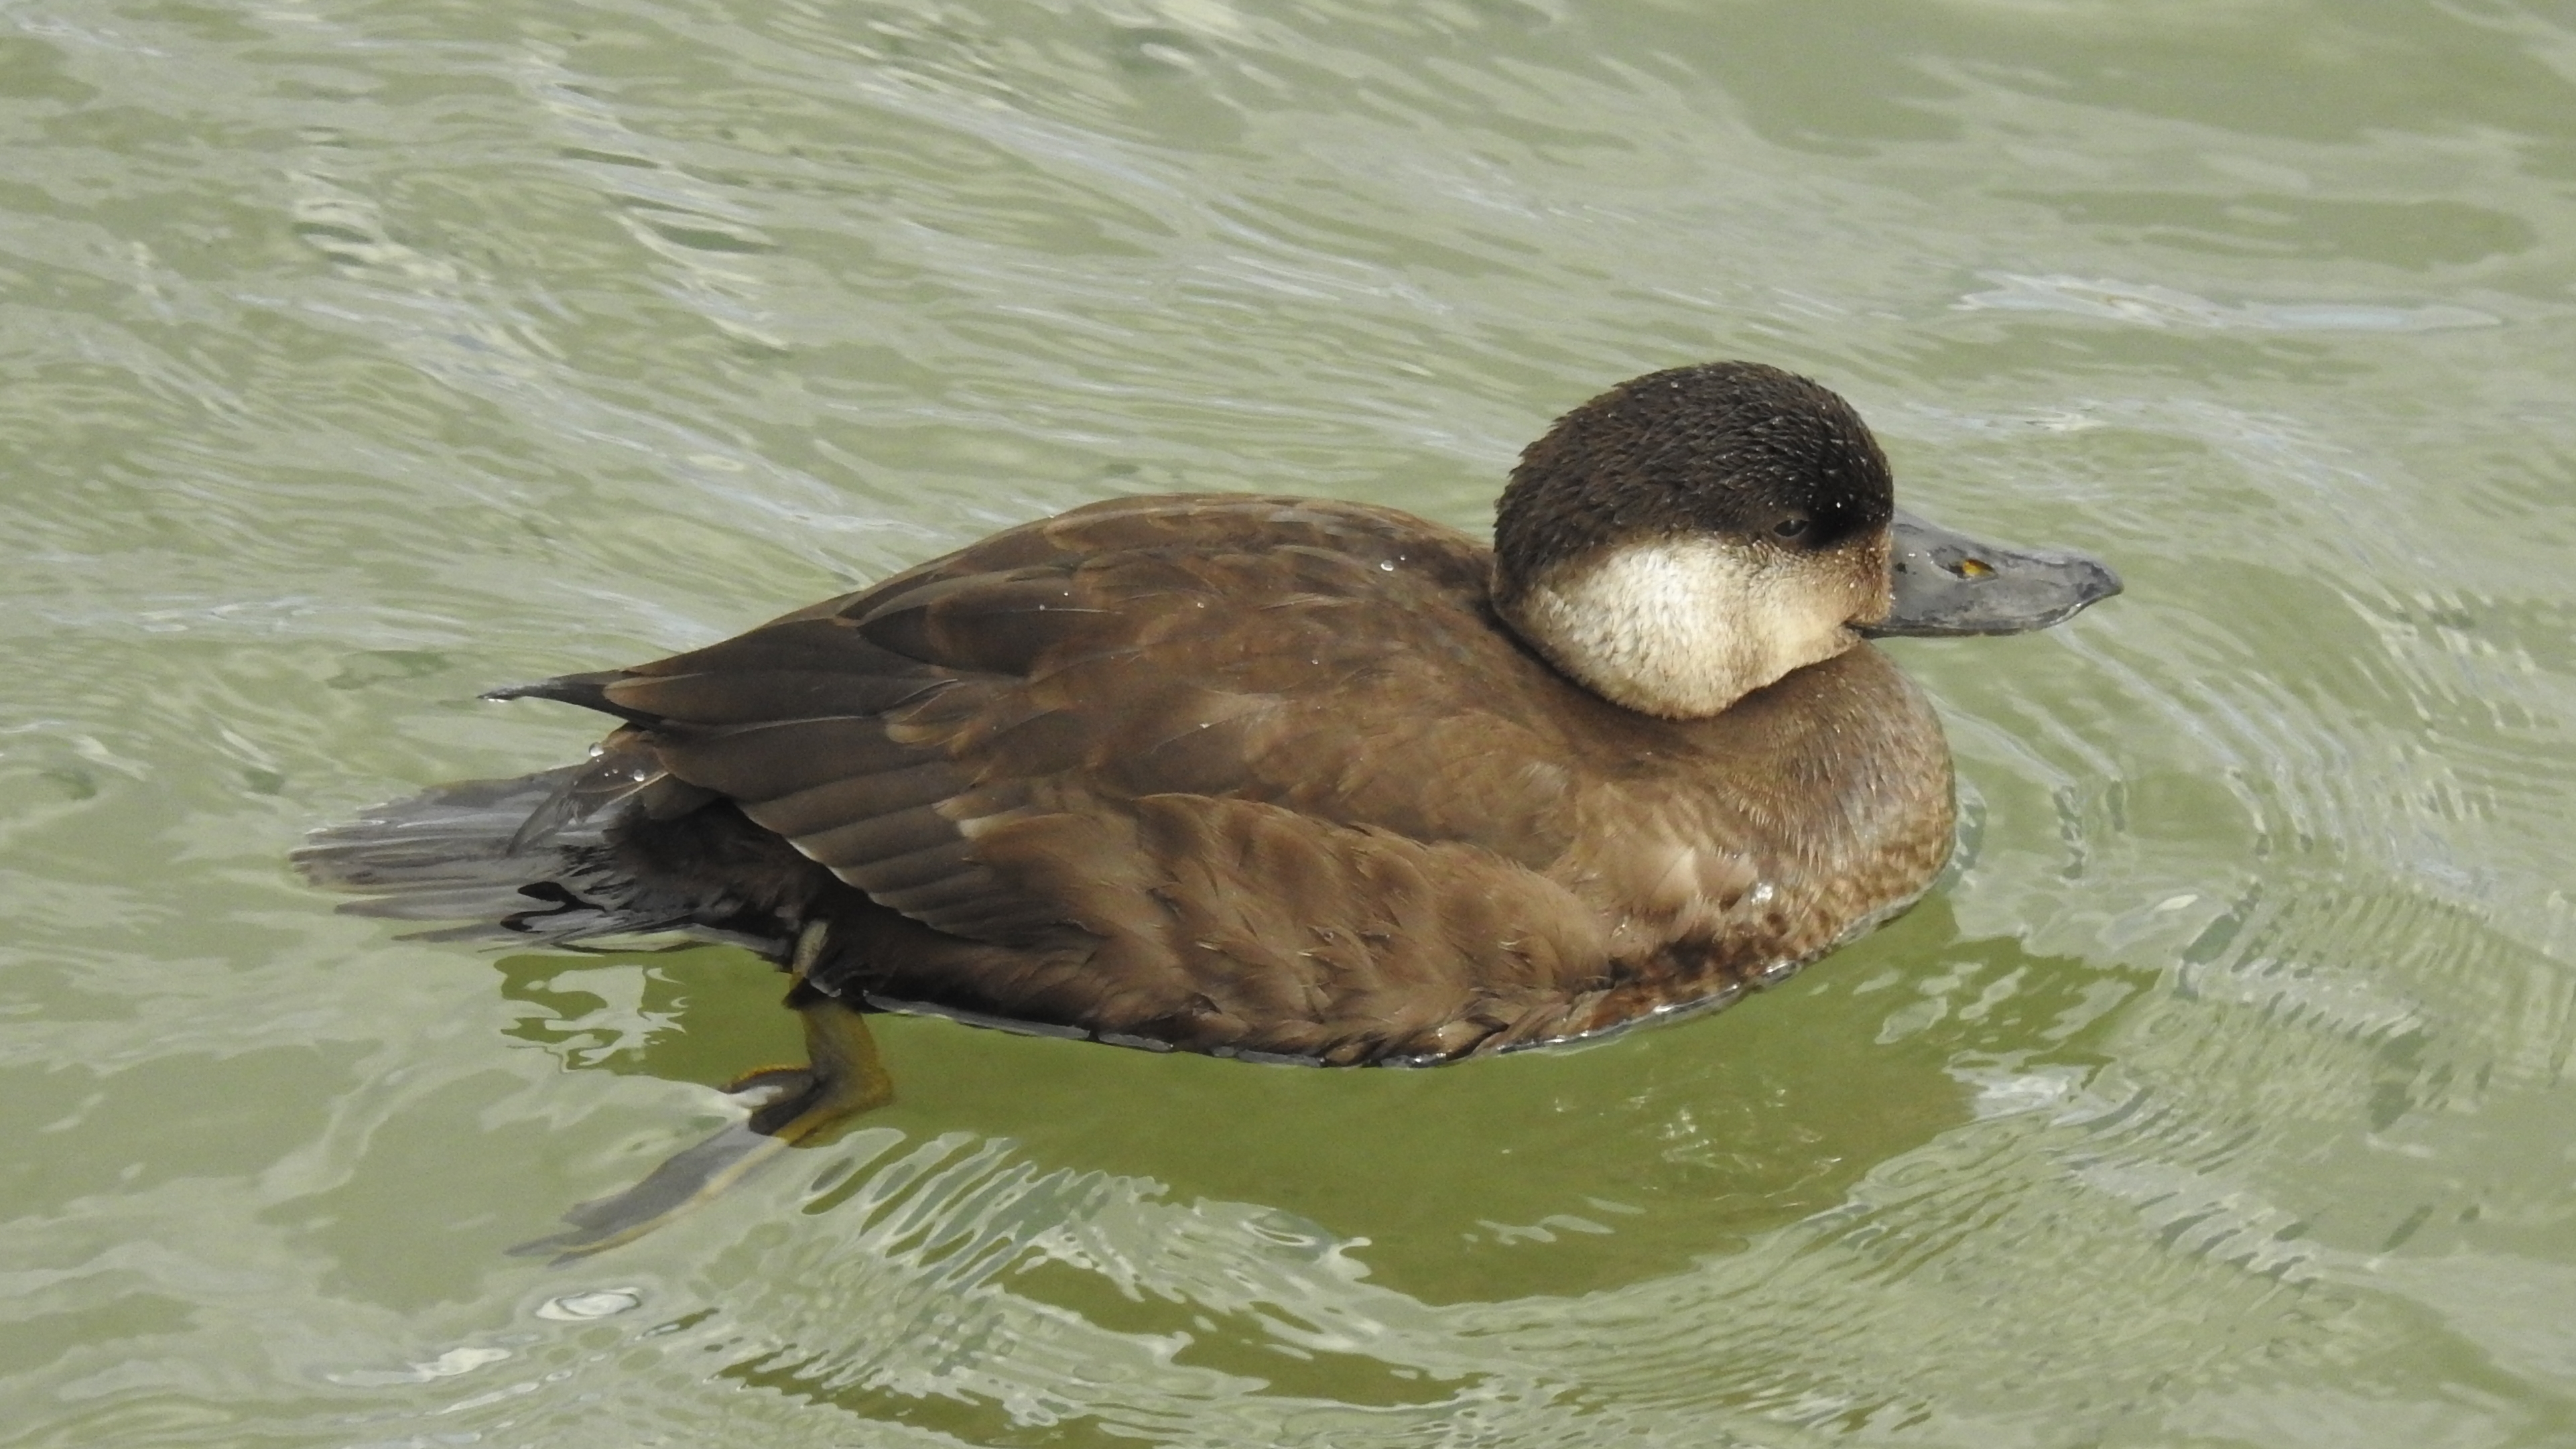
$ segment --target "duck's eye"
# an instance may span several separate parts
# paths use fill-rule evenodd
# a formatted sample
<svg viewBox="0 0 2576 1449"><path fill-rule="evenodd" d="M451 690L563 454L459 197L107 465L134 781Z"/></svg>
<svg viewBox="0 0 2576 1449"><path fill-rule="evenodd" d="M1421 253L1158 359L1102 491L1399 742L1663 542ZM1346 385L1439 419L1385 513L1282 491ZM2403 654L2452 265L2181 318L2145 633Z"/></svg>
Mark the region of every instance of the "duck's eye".
<svg viewBox="0 0 2576 1449"><path fill-rule="evenodd" d="M1772 526L1771 532L1777 537L1784 540L1795 540L1807 535L1812 525L1812 518L1802 513L1792 513L1783 517Z"/></svg>

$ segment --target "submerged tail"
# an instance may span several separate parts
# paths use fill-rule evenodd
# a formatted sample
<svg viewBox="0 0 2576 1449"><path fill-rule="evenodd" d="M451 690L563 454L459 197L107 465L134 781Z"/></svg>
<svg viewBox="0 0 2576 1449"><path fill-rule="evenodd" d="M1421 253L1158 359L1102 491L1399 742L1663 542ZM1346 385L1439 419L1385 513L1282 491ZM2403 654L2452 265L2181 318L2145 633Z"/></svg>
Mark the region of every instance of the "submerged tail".
<svg viewBox="0 0 2576 1449"><path fill-rule="evenodd" d="M851 893L848 887L712 793L671 779L615 738L590 762L512 779L458 782L370 809L354 821L316 831L291 859L311 883L363 896L340 909L357 914L459 925L417 933L417 938L502 940L558 947L600 937L669 932L739 945L804 974L826 937L827 924L808 915L817 892ZM707 1201L799 1140L818 1140L841 1120L885 1101L892 1091L859 1016L801 980L789 1000L804 1015L811 1067L757 1072L732 1088L772 1094L753 1116L676 1155L635 1187L572 1210L570 1230L512 1250L556 1255L559 1262L628 1241Z"/></svg>
<svg viewBox="0 0 2576 1449"><path fill-rule="evenodd" d="M702 907L688 894L642 880L623 864L608 832L622 811L578 812L565 807L598 772L587 763L511 779L458 782L372 808L352 822L317 830L291 859L313 884L369 897L343 906L345 912L404 920L461 922L454 927L417 933L425 939L510 939L554 946L596 937L687 929L699 923Z"/></svg>

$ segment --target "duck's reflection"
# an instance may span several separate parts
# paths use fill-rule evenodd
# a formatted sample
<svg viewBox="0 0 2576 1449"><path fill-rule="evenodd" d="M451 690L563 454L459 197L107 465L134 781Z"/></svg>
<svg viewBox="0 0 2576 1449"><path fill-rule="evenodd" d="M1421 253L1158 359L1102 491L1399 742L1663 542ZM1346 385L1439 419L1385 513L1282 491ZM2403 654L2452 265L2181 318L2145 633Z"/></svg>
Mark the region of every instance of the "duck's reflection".
<svg viewBox="0 0 2576 1449"><path fill-rule="evenodd" d="M871 1017L900 1096L857 1120L922 1140L954 1133L996 1141L1033 1169L1101 1173L1158 1184L1167 1200L1257 1204L1317 1226L1352 1249L1380 1284L1432 1302L1583 1292L1652 1277L1838 1204L1861 1175L1969 1118L1969 1092L1950 1070L1962 1044L1952 1033L1889 1030L1916 994L1904 982L1972 957L1996 975L2025 964L2018 1017L2073 1009L2090 972L2053 969L2006 940L1961 941L1948 905L1937 897L1877 936L1720 1016L1635 1033L1603 1044L1420 1070L1279 1067L1015 1036L923 1018ZM769 983L727 950L699 949L618 956L517 955L501 961L504 995L528 1008L510 1034L554 1052L567 1066L723 1087L802 1048ZM827 1215L855 1189L842 1180L808 1206ZM670 1181L649 1202L627 1201L619 1211L669 1208ZM614 1220L582 1229L633 1236Z"/></svg>

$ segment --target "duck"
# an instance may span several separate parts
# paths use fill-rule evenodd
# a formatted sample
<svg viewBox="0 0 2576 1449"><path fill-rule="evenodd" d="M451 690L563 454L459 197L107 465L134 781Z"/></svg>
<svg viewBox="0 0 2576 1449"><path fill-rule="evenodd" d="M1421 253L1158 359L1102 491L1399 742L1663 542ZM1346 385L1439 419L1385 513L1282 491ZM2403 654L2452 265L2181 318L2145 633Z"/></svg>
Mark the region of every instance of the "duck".
<svg viewBox="0 0 2576 1449"><path fill-rule="evenodd" d="M1134 1048L1313 1066L1429 1066L1583 1041L1728 1004L1799 969L1913 905L1944 868L1954 840L1953 763L1930 700L1872 640L1893 635L2003 635L2049 627L2121 589L2116 573L2090 554L1990 545L1896 509L1889 461L1853 406L1819 382L1760 362L1722 361L1650 372L1575 407L1522 453L1501 494L1491 541L1388 507L1299 496L1193 494L1117 497L1010 528L862 589L660 661L497 689L485 698L561 701L618 721L588 760L516 778L448 784L315 833L294 859L309 881L366 897L342 909L445 926L422 935L555 946L659 933L738 945L787 973L810 1059L735 1084L760 1102L742 1121L533 1247L572 1256L628 1239L733 1180L775 1146L813 1140L892 1095L865 1019L889 1011Z"/></svg>

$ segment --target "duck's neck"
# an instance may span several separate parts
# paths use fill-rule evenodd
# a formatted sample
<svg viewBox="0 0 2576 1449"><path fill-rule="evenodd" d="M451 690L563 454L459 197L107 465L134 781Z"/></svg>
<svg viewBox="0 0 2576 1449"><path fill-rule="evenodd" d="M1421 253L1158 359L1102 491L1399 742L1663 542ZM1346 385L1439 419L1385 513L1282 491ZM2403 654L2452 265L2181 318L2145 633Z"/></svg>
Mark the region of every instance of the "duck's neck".
<svg viewBox="0 0 2576 1449"><path fill-rule="evenodd" d="M1723 538L1687 536L1604 547L1519 580L1498 565L1493 589L1497 608L1509 625L1560 670L1598 695L1632 710L1667 718L1709 717L1794 670L1835 656L1859 642L1848 621L1873 616L1873 602L1846 580L1873 576L1832 554L1763 556ZM1874 576L1885 578L1883 556Z"/></svg>

